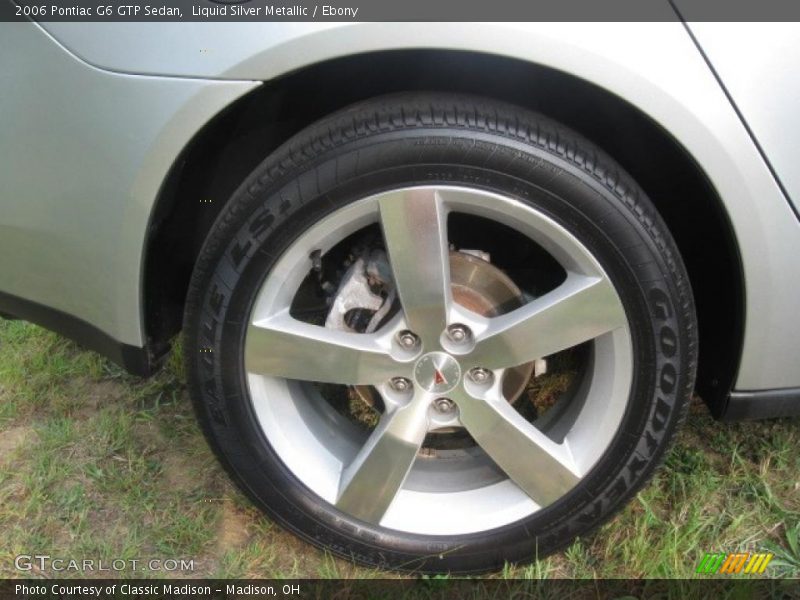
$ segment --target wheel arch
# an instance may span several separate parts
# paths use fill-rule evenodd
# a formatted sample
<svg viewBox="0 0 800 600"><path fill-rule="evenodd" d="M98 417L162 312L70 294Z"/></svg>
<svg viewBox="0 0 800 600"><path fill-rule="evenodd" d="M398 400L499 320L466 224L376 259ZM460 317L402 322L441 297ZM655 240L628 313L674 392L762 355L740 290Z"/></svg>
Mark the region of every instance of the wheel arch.
<svg viewBox="0 0 800 600"><path fill-rule="evenodd" d="M523 60L472 52L436 50L405 50L359 54L317 63L263 84L222 111L199 131L172 166L154 206L145 244L143 283L144 329L151 352L162 355L181 326L187 285L200 247L224 203L245 176L267 155L296 132L323 116L359 100L399 91L437 91L477 94L539 111L580 132L614 157L648 193L672 232L686 264L696 302L701 342L697 389L716 415L722 412L736 376L743 343L745 290L742 263L735 234L723 202L699 164L671 134L623 98L570 74ZM728 303L719 303L719 289L727 290ZM344 77L352 85L341 85Z"/></svg>

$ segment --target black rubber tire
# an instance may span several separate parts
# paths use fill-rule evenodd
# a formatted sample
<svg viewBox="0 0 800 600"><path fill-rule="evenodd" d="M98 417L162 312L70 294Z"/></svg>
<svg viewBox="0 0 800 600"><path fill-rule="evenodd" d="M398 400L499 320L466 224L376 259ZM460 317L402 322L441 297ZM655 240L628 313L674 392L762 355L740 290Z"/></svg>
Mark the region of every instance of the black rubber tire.
<svg viewBox="0 0 800 600"><path fill-rule="evenodd" d="M645 194L621 167L586 139L543 116L507 104L461 95L416 93L380 97L351 106L306 128L265 159L235 192L209 234L193 273L186 306L184 347L190 389L200 423L208 439L233 479L271 518L309 542L368 566L421 572L476 573L549 554L604 522L639 490L661 462L685 414L693 386L697 355L696 320L688 277L670 233ZM631 326L635 356L635 373L631 396L617 436L594 468L573 490L550 506L521 521L491 531L460 536L426 536L406 534L357 521L321 500L295 479L267 443L254 417L243 375L243 333L253 298L277 257L303 230L340 206L382 190L422 183L462 184L505 194L537 207L565 226L594 253L620 292Z"/></svg>

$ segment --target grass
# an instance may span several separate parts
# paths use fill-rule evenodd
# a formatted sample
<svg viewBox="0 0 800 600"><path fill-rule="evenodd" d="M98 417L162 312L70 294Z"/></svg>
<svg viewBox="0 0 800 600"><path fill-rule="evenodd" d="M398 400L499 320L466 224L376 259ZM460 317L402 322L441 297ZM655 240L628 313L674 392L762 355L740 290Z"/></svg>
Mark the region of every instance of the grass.
<svg viewBox="0 0 800 600"><path fill-rule="evenodd" d="M23 322L0 322L0 577L55 575L35 567L27 573L15 570L14 556L39 553L68 558L193 560L193 570L133 572L129 562L119 574L140 576L336 578L392 576L379 571L360 568L307 545L270 522L233 487L215 461L195 423L177 355L173 353L162 373L147 381L131 377L107 361L50 332ZM653 482L619 515L589 539L577 541L565 551L526 566L508 565L492 578L692 578L703 553L761 550L775 553L766 576L800 576L800 419L722 425L713 421L698 400L677 443ZM80 576L77 572L61 571L58 576Z"/></svg>

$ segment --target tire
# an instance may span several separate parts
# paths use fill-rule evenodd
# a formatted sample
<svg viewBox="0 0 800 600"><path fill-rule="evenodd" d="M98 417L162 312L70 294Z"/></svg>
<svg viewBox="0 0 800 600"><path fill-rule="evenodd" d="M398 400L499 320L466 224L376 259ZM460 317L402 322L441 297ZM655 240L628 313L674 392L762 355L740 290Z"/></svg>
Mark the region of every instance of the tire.
<svg viewBox="0 0 800 600"><path fill-rule="evenodd" d="M502 103L457 94L401 94L365 101L333 114L300 132L263 161L232 196L208 236L191 278L184 324L184 351L191 394L202 430L232 478L268 516L306 541L367 566L422 572L477 573L546 555L591 532L627 503L659 466L685 415L693 386L697 356L696 319L687 273L668 230L643 191L622 168L589 141L544 116ZM339 266L333 245L323 253L326 267L313 276L309 250L327 235L346 245L356 221L378 212L383 240L402 309L372 333L335 332L310 324L299 327L280 318L304 287L352 264L352 254ZM454 260L477 261L461 250L447 251L448 239L469 234L496 246L500 267L479 262L496 284L509 273L538 273L539 265L554 260L561 278L542 294L520 292L526 299L507 313L515 326L463 312L466 335L436 330L449 313L427 310L440 289L452 290ZM524 424L498 387L522 359L529 362L554 350L581 355L579 375L552 410ZM376 427L358 435L334 428L323 387L286 380L337 379L351 391L371 384L384 405ZM435 428L445 440L460 439L454 452L453 491L429 500L448 477L444 450L425 450ZM334 453L350 458L338 480L325 469ZM419 326L406 349L394 330ZM422 405L443 394L453 401L440 407ZM487 383L471 368L488 363ZM564 314L545 310L549 298L563 307ZM394 359L406 383L392 380ZM333 446L352 440L357 454ZM523 235L530 245L519 251L514 236ZM350 343L377 344L351 353ZM438 218L449 211L467 216ZM324 420L329 438L318 433ZM474 438L464 443L463 428Z"/></svg>

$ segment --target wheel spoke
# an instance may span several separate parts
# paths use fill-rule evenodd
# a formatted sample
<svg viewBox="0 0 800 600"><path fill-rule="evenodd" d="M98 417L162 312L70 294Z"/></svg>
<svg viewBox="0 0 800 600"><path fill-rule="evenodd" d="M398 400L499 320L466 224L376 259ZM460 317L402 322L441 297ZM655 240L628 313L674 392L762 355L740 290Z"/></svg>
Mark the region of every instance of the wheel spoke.
<svg viewBox="0 0 800 600"><path fill-rule="evenodd" d="M527 421L505 400L478 400L472 398L459 402L460 420L478 444L514 482L540 506L546 506L559 498L577 483L579 476L568 448L554 442Z"/></svg>
<svg viewBox="0 0 800 600"><path fill-rule="evenodd" d="M381 223L394 278L409 328L431 343L438 338L446 326L446 318L451 299L449 264L449 248L447 236L447 213L435 190L425 188L387 194L380 199L380 213Z"/></svg>
<svg viewBox="0 0 800 600"><path fill-rule="evenodd" d="M553 354L592 339L625 325L626 319L622 305L610 281L603 277L591 277L571 274L563 284L554 290L509 313L489 320L487 329L481 336L471 357L475 364L488 368L509 368Z"/></svg>
<svg viewBox="0 0 800 600"><path fill-rule="evenodd" d="M402 486L413 464L427 431L427 402L413 401L407 405L384 415L378 425L354 460L342 473L337 508L368 522L378 524Z"/></svg>
<svg viewBox="0 0 800 600"><path fill-rule="evenodd" d="M246 369L251 372L292 379L353 385L379 384L398 374L401 367L378 342L376 335L353 333L329 329L296 320L286 312L250 325L247 332L245 349Z"/></svg>

